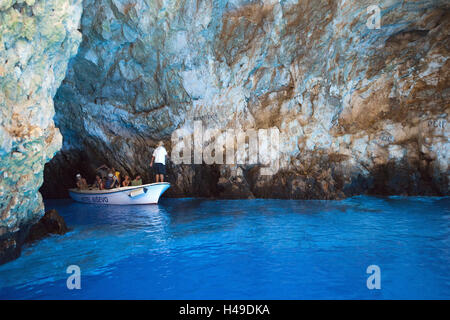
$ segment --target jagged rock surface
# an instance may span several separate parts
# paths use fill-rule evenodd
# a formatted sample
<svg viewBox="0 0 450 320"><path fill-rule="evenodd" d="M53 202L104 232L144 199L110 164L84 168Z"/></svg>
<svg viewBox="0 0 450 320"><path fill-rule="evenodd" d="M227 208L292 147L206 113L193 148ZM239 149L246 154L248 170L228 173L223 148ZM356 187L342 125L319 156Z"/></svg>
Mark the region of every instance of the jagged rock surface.
<svg viewBox="0 0 450 320"><path fill-rule="evenodd" d="M30 230L26 239L24 243L31 243L40 240L53 234L63 235L69 231L64 219L63 219L55 209L47 211L37 223L31 226Z"/></svg>
<svg viewBox="0 0 450 320"><path fill-rule="evenodd" d="M0 0L0 218L0 263L16 257L32 223L36 222L45 213L41 195L38 191L43 181L44 164L62 147L62 137L53 120L54 113L53 98L64 77L70 57L76 54L81 38L78 28L82 10L82 0Z"/></svg>
<svg viewBox="0 0 450 320"><path fill-rule="evenodd" d="M374 1L297 0L285 1L205 1L85 0L82 22L83 41L78 55L71 61L68 73L55 98L56 121L64 137L63 150L46 167L44 193L52 197L73 184L73 176L78 170L93 179L93 167L106 163L132 175L139 173L150 180L148 164L155 141L162 139L168 141L176 128L193 128L193 120L202 120L205 127L247 129L277 127L281 133L281 170L274 176L261 176L257 166L197 165L169 165L169 178L173 185L168 194L233 197L338 198L360 193L399 194L448 194L449 126L449 29L450 18L448 1L378 1L381 12L381 29L369 29L366 25L370 15L367 11Z"/></svg>

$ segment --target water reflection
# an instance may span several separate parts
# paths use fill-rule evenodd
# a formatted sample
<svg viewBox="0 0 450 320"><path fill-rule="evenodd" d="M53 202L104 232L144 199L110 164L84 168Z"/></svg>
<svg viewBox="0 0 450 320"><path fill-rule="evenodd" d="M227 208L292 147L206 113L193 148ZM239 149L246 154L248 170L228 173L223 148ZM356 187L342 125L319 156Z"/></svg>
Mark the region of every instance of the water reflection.
<svg viewBox="0 0 450 320"><path fill-rule="evenodd" d="M95 280L98 291L86 289L76 295L81 298L221 298L250 299L297 298L365 298L368 293L364 288L366 267L372 263L380 264L389 281L385 285L390 289L382 292L380 296L393 298L418 297L448 297L450 280L448 269L450 262L449 242L450 228L449 198L362 197L338 201L240 200L163 199L159 205L137 206L109 206L80 204L69 201L50 201L47 206L58 210L72 229L67 235L50 237L25 249L21 257L13 262L0 266L0 297L60 297L68 294L64 289L65 270L68 265L75 264L81 267L83 275ZM55 283L62 284L52 291L45 286Z"/></svg>

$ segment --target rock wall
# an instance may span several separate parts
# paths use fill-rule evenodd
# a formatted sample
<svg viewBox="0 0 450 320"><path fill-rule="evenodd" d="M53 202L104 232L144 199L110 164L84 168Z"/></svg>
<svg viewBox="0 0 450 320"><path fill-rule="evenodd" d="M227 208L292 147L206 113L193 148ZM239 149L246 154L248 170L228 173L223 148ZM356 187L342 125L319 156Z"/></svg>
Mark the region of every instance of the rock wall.
<svg viewBox="0 0 450 320"><path fill-rule="evenodd" d="M73 176L78 170L93 180L94 168L105 163L132 175L139 173L147 180L152 179L148 164L156 140L163 139L169 146L173 131L182 127L191 132L195 120L201 120L206 128L249 130L276 127L280 132L280 170L274 176L262 176L258 165L169 165L169 179L173 185L167 194L227 197L338 198L361 193L390 194L449 194L449 90L450 8L448 1L407 1L383 0L376 3L380 10L380 27L376 26L376 11L368 10L374 3L367 0L291 0L287 1L203 0L158 1L142 0L85 0L82 21L83 40L79 53L70 63L68 72L55 98L56 122L64 137L63 149L46 167L43 194L49 196L65 196L64 189L73 185Z"/></svg>
<svg viewBox="0 0 450 320"><path fill-rule="evenodd" d="M38 190L42 184L44 164L62 147L62 136L53 121L54 112L53 97L65 75L69 58L75 55L82 38L78 28L82 10L82 0L0 0L0 216L0 263L16 257L20 251L20 245L25 239L29 226L44 214L42 198Z"/></svg>

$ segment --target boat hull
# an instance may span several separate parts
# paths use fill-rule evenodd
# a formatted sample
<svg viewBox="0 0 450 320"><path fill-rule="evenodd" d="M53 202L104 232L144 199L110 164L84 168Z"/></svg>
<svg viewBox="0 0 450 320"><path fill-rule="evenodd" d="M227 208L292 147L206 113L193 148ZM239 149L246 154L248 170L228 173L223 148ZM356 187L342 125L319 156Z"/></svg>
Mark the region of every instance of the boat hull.
<svg viewBox="0 0 450 320"><path fill-rule="evenodd" d="M94 204L121 205L148 204L157 204L161 195L170 187L170 183L156 183L138 186L118 188L109 190L86 190L70 189L69 193L72 199L78 202Z"/></svg>

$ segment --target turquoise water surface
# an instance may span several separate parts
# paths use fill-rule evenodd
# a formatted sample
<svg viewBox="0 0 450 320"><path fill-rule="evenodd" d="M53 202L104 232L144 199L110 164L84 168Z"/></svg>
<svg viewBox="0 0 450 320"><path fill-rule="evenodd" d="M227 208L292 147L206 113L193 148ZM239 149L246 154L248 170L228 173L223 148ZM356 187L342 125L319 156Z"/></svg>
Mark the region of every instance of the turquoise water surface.
<svg viewBox="0 0 450 320"><path fill-rule="evenodd" d="M384 198L360 196L340 201L240 200L162 199L159 205L137 206L113 206L80 204L67 200L46 201L46 209L56 208L73 230L63 236L53 236L25 248L20 258L0 267L0 299L343 299L450 299L450 198L406 197L394 197ZM69 290L65 284L69 275L65 272L69 265L78 265L81 271L81 289ZM368 290L366 283L369 274L365 272L369 265L378 265L381 271L381 289Z"/></svg>

